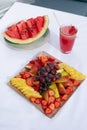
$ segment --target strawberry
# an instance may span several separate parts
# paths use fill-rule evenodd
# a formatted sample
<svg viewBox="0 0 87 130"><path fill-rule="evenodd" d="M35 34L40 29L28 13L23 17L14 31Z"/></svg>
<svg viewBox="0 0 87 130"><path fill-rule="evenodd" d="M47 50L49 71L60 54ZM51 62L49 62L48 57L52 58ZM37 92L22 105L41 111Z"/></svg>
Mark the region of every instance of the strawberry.
<svg viewBox="0 0 87 130"><path fill-rule="evenodd" d="M71 76L67 75L63 77L66 78L68 80L71 78L69 77Z"/></svg>
<svg viewBox="0 0 87 130"><path fill-rule="evenodd" d="M71 94L73 91L73 87L69 87L71 86L67 87L66 92L67 95Z"/></svg>
<svg viewBox="0 0 87 130"><path fill-rule="evenodd" d="M49 89L48 92L49 96L54 96L55 94L53 90Z"/></svg>
<svg viewBox="0 0 87 130"><path fill-rule="evenodd" d="M36 104L40 104L41 103L41 99L40 98L36 98L35 102Z"/></svg>
<svg viewBox="0 0 87 130"><path fill-rule="evenodd" d="M80 81L76 80L75 79L73 85L75 86L79 86L80 85Z"/></svg>
<svg viewBox="0 0 87 130"><path fill-rule="evenodd" d="M39 86L39 81L33 81L33 84L37 86L38 84Z"/></svg>
<svg viewBox="0 0 87 130"><path fill-rule="evenodd" d="M30 97L30 101L33 103L35 103L36 98L34 97Z"/></svg>
<svg viewBox="0 0 87 130"><path fill-rule="evenodd" d="M27 71L24 73L25 77L25 78L29 78L30 77L30 73L31 72Z"/></svg>
<svg viewBox="0 0 87 130"><path fill-rule="evenodd" d="M23 71L25 72L20 72L20 74L21 78L26 79L30 77L30 72L28 71Z"/></svg>
<svg viewBox="0 0 87 130"><path fill-rule="evenodd" d="M48 105L42 105L42 109L45 110L46 110L47 106Z"/></svg>
<svg viewBox="0 0 87 130"><path fill-rule="evenodd" d="M49 108L53 111L55 108L54 102L53 104L52 102L49 106Z"/></svg>
<svg viewBox="0 0 87 130"><path fill-rule="evenodd" d="M66 94L65 94L61 97L62 101L66 101L68 99L68 95Z"/></svg>
<svg viewBox="0 0 87 130"><path fill-rule="evenodd" d="M46 116L47 115L52 113L52 110L50 108L46 108L45 111Z"/></svg>
<svg viewBox="0 0 87 130"><path fill-rule="evenodd" d="M60 102L61 101L60 97L59 97L55 99L55 101Z"/></svg>
<svg viewBox="0 0 87 130"><path fill-rule="evenodd" d="M35 64L37 67L38 68L42 66L41 62L37 59L36 58Z"/></svg>
<svg viewBox="0 0 87 130"><path fill-rule="evenodd" d="M47 105L48 102L46 102L48 101L43 99L41 103L43 105Z"/></svg>
<svg viewBox="0 0 87 130"><path fill-rule="evenodd" d="M38 85L34 87L34 90L37 91L40 89L40 86Z"/></svg>
<svg viewBox="0 0 87 130"><path fill-rule="evenodd" d="M32 86L33 84L33 80L31 76L30 78L28 78L26 79L26 83L28 86Z"/></svg>
<svg viewBox="0 0 87 130"><path fill-rule="evenodd" d="M48 61L53 62L55 60L54 57L50 57L49 56Z"/></svg>
<svg viewBox="0 0 87 130"><path fill-rule="evenodd" d="M61 106L60 102L55 101L54 103L55 107L55 108L59 108Z"/></svg>
<svg viewBox="0 0 87 130"><path fill-rule="evenodd" d="M38 64L38 67L44 66L43 65L40 59L39 60L39 56L38 58L37 56L36 65Z"/></svg>
<svg viewBox="0 0 87 130"><path fill-rule="evenodd" d="M62 62L58 61L57 60L56 64L60 64Z"/></svg>
<svg viewBox="0 0 87 130"><path fill-rule="evenodd" d="M32 60L28 63L31 64L35 64L35 60Z"/></svg>
<svg viewBox="0 0 87 130"><path fill-rule="evenodd" d="M25 79L26 78L24 74L26 72L20 72L19 75L20 73L21 78Z"/></svg>
<svg viewBox="0 0 87 130"><path fill-rule="evenodd" d="M48 61L48 56L40 56L38 57L40 61L44 64Z"/></svg>
<svg viewBox="0 0 87 130"><path fill-rule="evenodd" d="M63 84L65 88L69 86L73 86L73 83L70 79L65 82Z"/></svg>
<svg viewBox="0 0 87 130"><path fill-rule="evenodd" d="M55 97L54 96L50 96L48 99L48 104L53 103L55 101Z"/></svg>

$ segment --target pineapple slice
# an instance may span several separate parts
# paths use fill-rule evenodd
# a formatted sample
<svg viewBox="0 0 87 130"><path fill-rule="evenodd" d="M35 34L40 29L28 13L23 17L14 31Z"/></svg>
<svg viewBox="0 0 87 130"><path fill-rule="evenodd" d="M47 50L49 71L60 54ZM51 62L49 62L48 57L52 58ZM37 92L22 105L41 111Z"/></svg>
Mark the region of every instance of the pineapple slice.
<svg viewBox="0 0 87 130"><path fill-rule="evenodd" d="M38 98L42 98L42 97L39 92L35 91L32 87L27 85L25 80L20 78L11 78L10 81L11 85L17 89L27 98L33 97Z"/></svg>
<svg viewBox="0 0 87 130"><path fill-rule="evenodd" d="M71 77L72 78L76 79L77 80L81 80L81 81L85 79L86 77L86 76L72 67L65 63L60 63L59 65L61 69L64 69Z"/></svg>

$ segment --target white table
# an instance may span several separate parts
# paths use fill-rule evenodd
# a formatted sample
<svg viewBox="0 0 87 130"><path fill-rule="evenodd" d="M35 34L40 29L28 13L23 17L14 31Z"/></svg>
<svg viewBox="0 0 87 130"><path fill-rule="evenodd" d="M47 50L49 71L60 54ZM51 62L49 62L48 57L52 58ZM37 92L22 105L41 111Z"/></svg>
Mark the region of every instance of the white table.
<svg viewBox="0 0 87 130"><path fill-rule="evenodd" d="M0 130L79 130L87 130L87 80L85 80L73 95L61 109L56 115L54 118L50 119L44 115L32 105L8 86L7 83L11 77L15 75L34 55L43 50L44 50L51 54L57 58L69 64L82 72L87 75L87 62L86 58L87 52L87 18L85 17L80 16L67 13L55 10L45 8L21 3L16 2L10 9L0 21ZM22 49L11 47L5 42L2 36L2 33L5 28L12 23L13 23L22 19L26 19L30 17L34 17L38 15L45 15L45 14L49 15L50 22L49 26L50 34L50 38L48 42L42 46L34 50ZM72 24L77 26L78 28L78 36L74 46L73 51L69 54L64 54L60 52L59 45L59 28L56 20L53 14L54 11L56 15L56 16L60 23L61 24Z"/></svg>

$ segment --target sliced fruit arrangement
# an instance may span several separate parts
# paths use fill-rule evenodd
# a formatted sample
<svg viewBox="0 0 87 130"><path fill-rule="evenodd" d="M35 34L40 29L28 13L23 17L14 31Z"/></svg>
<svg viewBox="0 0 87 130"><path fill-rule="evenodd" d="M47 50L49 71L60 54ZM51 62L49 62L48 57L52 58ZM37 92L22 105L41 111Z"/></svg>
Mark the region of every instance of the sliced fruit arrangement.
<svg viewBox="0 0 87 130"><path fill-rule="evenodd" d="M10 79L10 86L11 86L17 90L20 93L31 102L45 114L49 117L53 117L56 113L61 107L68 99L77 88L82 82L84 79L85 81L86 76L80 72L79 72L75 69L65 63L62 62L45 52L41 52L40 54L36 56L33 60L29 61L29 63L14 77Z"/></svg>
<svg viewBox="0 0 87 130"><path fill-rule="evenodd" d="M35 18L30 18L25 21L25 20L20 21L10 26L4 31L3 35L6 40L12 43L19 44L28 44L33 42L40 38L44 35L48 28L49 23L49 19L48 15L43 15L45 16L39 16Z"/></svg>

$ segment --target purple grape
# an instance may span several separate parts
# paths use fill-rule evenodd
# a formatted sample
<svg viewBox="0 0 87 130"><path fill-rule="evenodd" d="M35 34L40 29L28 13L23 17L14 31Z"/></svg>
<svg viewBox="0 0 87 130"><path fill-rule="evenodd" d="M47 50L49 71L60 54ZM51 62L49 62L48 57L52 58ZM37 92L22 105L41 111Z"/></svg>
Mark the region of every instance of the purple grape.
<svg viewBox="0 0 87 130"><path fill-rule="evenodd" d="M45 72L46 70L46 68L45 67L41 67L39 70L42 72Z"/></svg>
<svg viewBox="0 0 87 130"><path fill-rule="evenodd" d="M50 68L47 64L46 69L47 70L45 71L50 72Z"/></svg>
<svg viewBox="0 0 87 130"><path fill-rule="evenodd" d="M54 63L52 62L48 62L47 64L50 68L51 69L55 68L54 67Z"/></svg>
<svg viewBox="0 0 87 130"><path fill-rule="evenodd" d="M56 71L55 70L51 70L51 74L54 75L56 74Z"/></svg>
<svg viewBox="0 0 87 130"><path fill-rule="evenodd" d="M43 77L41 77L39 78L41 83L44 83L45 82L45 78Z"/></svg>
<svg viewBox="0 0 87 130"><path fill-rule="evenodd" d="M34 78L34 81L38 81L39 80L39 76L36 75Z"/></svg>
<svg viewBox="0 0 87 130"><path fill-rule="evenodd" d="M51 82L51 79L49 77L45 77L46 82Z"/></svg>
<svg viewBox="0 0 87 130"><path fill-rule="evenodd" d="M50 73L49 72L48 76L50 79L53 78L53 75Z"/></svg>
<svg viewBox="0 0 87 130"><path fill-rule="evenodd" d="M59 68L60 67L56 64L55 63L54 69L58 70Z"/></svg>
<svg viewBox="0 0 87 130"><path fill-rule="evenodd" d="M43 76L47 76L49 74L46 72L44 72Z"/></svg>
<svg viewBox="0 0 87 130"><path fill-rule="evenodd" d="M41 89L39 89L39 93L42 94L43 90Z"/></svg>
<svg viewBox="0 0 87 130"><path fill-rule="evenodd" d="M56 77L55 76L51 79L53 83L55 80L56 82Z"/></svg>

